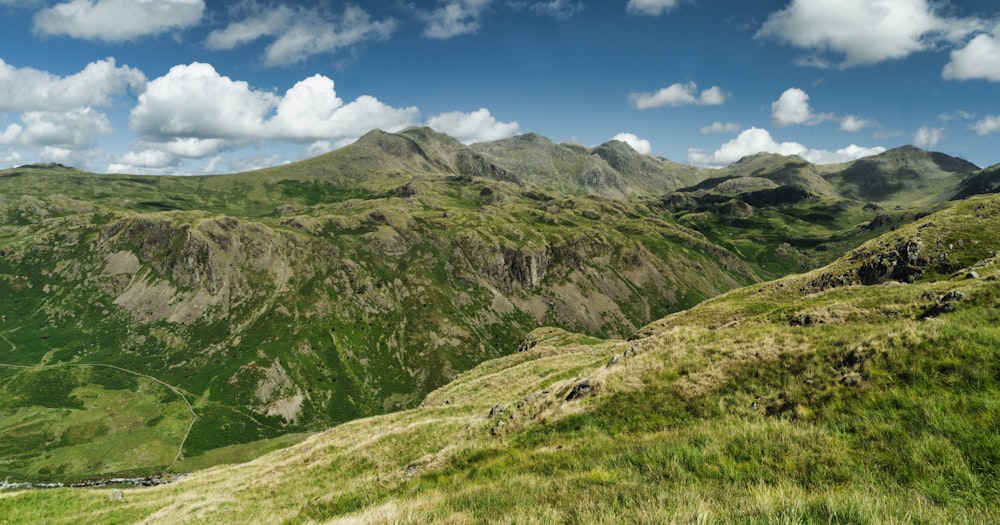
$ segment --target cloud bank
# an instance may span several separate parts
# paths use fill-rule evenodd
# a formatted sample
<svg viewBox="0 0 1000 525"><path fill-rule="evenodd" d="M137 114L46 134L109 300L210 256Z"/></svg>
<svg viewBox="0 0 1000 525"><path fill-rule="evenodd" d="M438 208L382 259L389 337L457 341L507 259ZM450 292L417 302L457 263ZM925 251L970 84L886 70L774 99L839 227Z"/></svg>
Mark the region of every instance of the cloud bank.
<svg viewBox="0 0 1000 525"><path fill-rule="evenodd" d="M519 124L515 122L504 123L498 122L488 109L482 108L472 113L454 112L444 113L430 118L427 122L428 126L438 131L449 135L466 144L476 142L497 140L515 135L519 129Z"/></svg>
<svg viewBox="0 0 1000 525"><path fill-rule="evenodd" d="M698 149L689 149L687 163L710 167L722 167L733 163L746 156L761 153L774 153L782 155L797 155L810 162L818 164L827 164L844 162L884 152L886 148L880 147L869 148L852 145L833 151L818 149L811 149L797 142L776 142L768 130L754 127L742 132L734 139L724 144L713 153Z"/></svg>

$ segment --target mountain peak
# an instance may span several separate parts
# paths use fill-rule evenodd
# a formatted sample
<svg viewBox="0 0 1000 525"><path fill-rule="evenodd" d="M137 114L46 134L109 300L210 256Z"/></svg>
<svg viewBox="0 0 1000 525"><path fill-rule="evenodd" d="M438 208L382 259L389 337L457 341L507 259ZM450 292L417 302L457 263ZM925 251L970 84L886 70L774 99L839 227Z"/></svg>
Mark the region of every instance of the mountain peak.
<svg viewBox="0 0 1000 525"><path fill-rule="evenodd" d="M854 162L874 162L887 163L901 167L910 166L921 166L927 168L935 167L944 171L967 174L980 169L976 165L959 157L955 157L939 152L925 150L910 144L891 149L879 154L861 159Z"/></svg>
<svg viewBox="0 0 1000 525"><path fill-rule="evenodd" d="M798 155L785 155L777 153L765 152L760 152L755 154L745 156L728 166L730 168L745 168L754 165L768 163L807 163L807 161Z"/></svg>

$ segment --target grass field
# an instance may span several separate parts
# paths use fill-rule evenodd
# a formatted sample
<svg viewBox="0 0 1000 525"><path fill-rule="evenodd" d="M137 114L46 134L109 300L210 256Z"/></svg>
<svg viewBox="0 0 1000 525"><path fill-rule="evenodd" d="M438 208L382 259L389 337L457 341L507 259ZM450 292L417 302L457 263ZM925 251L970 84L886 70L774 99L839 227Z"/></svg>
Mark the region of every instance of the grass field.
<svg viewBox="0 0 1000 525"><path fill-rule="evenodd" d="M175 463L194 417L186 400L172 389L150 378L121 370L102 366L63 366L16 368L0 365L0 447L4 452L0 467L0 475L20 480L71 482L96 478L141 476L164 471Z"/></svg>

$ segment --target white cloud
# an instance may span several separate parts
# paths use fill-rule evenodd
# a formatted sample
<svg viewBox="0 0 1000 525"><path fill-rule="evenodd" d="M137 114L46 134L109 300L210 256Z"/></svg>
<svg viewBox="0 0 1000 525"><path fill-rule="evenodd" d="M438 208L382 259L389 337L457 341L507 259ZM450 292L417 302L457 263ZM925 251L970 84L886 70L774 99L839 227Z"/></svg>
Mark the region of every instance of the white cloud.
<svg viewBox="0 0 1000 525"><path fill-rule="evenodd" d="M730 122L719 122L717 121L706 127L703 127L698 131L702 134L733 133L742 130L742 125Z"/></svg>
<svg viewBox="0 0 1000 525"><path fill-rule="evenodd" d="M493 0L449 0L432 11L418 11L418 16L426 24L423 36L436 39L445 39L465 34L477 32L480 27L482 14Z"/></svg>
<svg viewBox="0 0 1000 525"><path fill-rule="evenodd" d="M428 120L427 125L436 130L447 134L466 144L476 142L496 140L509 137L515 135L519 129L519 122L498 122L488 109L482 108L472 113L454 112L444 113L433 117Z"/></svg>
<svg viewBox="0 0 1000 525"><path fill-rule="evenodd" d="M7 167L14 167L22 162L22 157L19 152L11 150L7 150L6 152L0 153L0 156L2 156L2 164Z"/></svg>
<svg viewBox="0 0 1000 525"><path fill-rule="evenodd" d="M230 159L227 163L232 172L248 172L288 163L287 159L282 158L281 155L260 153L255 155L234 159Z"/></svg>
<svg viewBox="0 0 1000 525"><path fill-rule="evenodd" d="M585 7L583 1L563 0L551 0L544 2L536 2L531 6L531 10L538 13L548 15L558 19L567 19L584 10Z"/></svg>
<svg viewBox="0 0 1000 525"><path fill-rule="evenodd" d="M221 155L219 155L214 157L210 158L203 169L203 173L216 173L223 159Z"/></svg>
<svg viewBox="0 0 1000 525"><path fill-rule="evenodd" d="M164 76L150 82L145 92L139 96L137 105L131 112L130 127L142 136L156 139L177 137L233 139L243 137L261 128L265 115L278 103L278 97L272 93L252 90L247 83L220 76L210 64L194 63L175 66Z"/></svg>
<svg viewBox="0 0 1000 525"><path fill-rule="evenodd" d="M903 58L913 53L931 48L943 41L956 42L983 26L979 20L942 18L935 13L934 4L927 0L792 0L788 7L770 15L756 35L759 39L771 39L815 52L829 52L844 56L841 68L874 64L887 60Z"/></svg>
<svg viewBox="0 0 1000 525"><path fill-rule="evenodd" d="M321 140L313 143L308 147L307 152L307 157L313 157L327 153L334 149L334 145L329 141L325 141Z"/></svg>
<svg viewBox="0 0 1000 525"><path fill-rule="evenodd" d="M34 17L34 30L47 35L66 35L74 38L112 42L130 41L141 37L161 34L168 31L190 27L199 23L205 9L204 0L71 0L40 11Z"/></svg>
<svg viewBox="0 0 1000 525"><path fill-rule="evenodd" d="M318 75L299 81L282 96L253 88L247 83L222 76L210 64L194 63L174 67L164 76L151 81L130 115L130 127L141 136L137 148L163 151L179 157L201 158L217 154L220 150L263 140L282 140L307 143L325 140L345 144L374 128L396 131L414 123L419 115L417 108L393 108L368 95L364 95L347 104L337 96L331 79Z"/></svg>
<svg viewBox="0 0 1000 525"><path fill-rule="evenodd" d="M89 106L94 107L106 107L111 105L113 97L125 93L129 88L138 93L146 87L146 77L141 71L127 66L118 67L113 57L91 63L78 73L64 77L27 67L18 69L0 60L0 104L0 111L60 111Z"/></svg>
<svg viewBox="0 0 1000 525"><path fill-rule="evenodd" d="M26 9L30 9L35 7L41 3L41 0L0 0L0 6L9 6L15 8Z"/></svg>
<svg viewBox="0 0 1000 525"><path fill-rule="evenodd" d="M677 83L661 89L654 93L631 93L629 99L635 109L643 110L667 106L675 107L689 105L721 105L726 101L727 96L720 87L714 86L697 94L697 84L693 82L683 83Z"/></svg>
<svg viewBox="0 0 1000 525"><path fill-rule="evenodd" d="M229 24L226 28L210 32L205 44L211 49L220 50L232 49L264 37L274 38L264 52L264 61L267 66L281 66L295 64L315 55L336 52L368 41L388 39L398 26L396 19L389 18L381 21L374 21L367 12L355 5L348 5L339 17L331 18L317 10L302 8L296 11L285 5L274 8L266 8L258 4L249 4L252 12L247 18Z"/></svg>
<svg viewBox="0 0 1000 525"><path fill-rule="evenodd" d="M919 129L914 135L913 141L916 146L927 148L928 147L935 147L944 136L944 128L935 128L924 126Z"/></svg>
<svg viewBox="0 0 1000 525"><path fill-rule="evenodd" d="M21 119L25 126L17 140L21 144L34 147L46 146L72 150L82 150L92 147L98 137L112 134L113 129L107 116L90 108L79 108L64 112L28 112L23 114Z"/></svg>
<svg viewBox="0 0 1000 525"><path fill-rule="evenodd" d="M973 38L965 47L951 52L949 63L944 67L942 75L945 79L954 80L964 80L979 79L1000 82L1000 25L998 25L991 34L980 34Z"/></svg>
<svg viewBox="0 0 1000 525"><path fill-rule="evenodd" d="M122 164L136 167L151 168L163 168L177 166L178 160L176 157L162 150L143 150L139 151L132 151L125 154L120 160Z"/></svg>
<svg viewBox="0 0 1000 525"><path fill-rule="evenodd" d="M797 155L810 162L824 164L844 162L884 152L886 148L878 147L868 148L852 145L833 151L808 148L798 142L776 142L768 130L754 127L742 132L734 139L724 144L713 153L697 149L690 149L687 158L688 163L713 167L721 167L732 163L746 156L764 152L785 155Z"/></svg>
<svg viewBox="0 0 1000 525"><path fill-rule="evenodd" d="M21 134L23 130L23 127L17 124L9 124L2 134L0 132L0 144L10 144L14 143Z"/></svg>
<svg viewBox="0 0 1000 525"><path fill-rule="evenodd" d="M639 153L644 154L650 154L652 150L649 140L641 139L633 133L624 133L624 132L616 135L611 139L627 143L630 147Z"/></svg>
<svg viewBox="0 0 1000 525"><path fill-rule="evenodd" d="M944 113L938 116L938 119L945 122L957 120L971 120L975 118L977 114L963 110L957 110L950 113Z"/></svg>
<svg viewBox="0 0 1000 525"><path fill-rule="evenodd" d="M1000 130L1000 115L988 115L983 118L971 126L972 129L982 136L988 135Z"/></svg>
<svg viewBox="0 0 1000 525"><path fill-rule="evenodd" d="M373 96L363 95L346 105L336 94L333 80L321 75L315 75L297 83L287 91L277 107L276 113L264 128L263 136L305 143L323 139L354 139L375 128L391 131L395 131L413 124L419 112L415 107L399 109L386 106Z"/></svg>
<svg viewBox="0 0 1000 525"><path fill-rule="evenodd" d="M836 118L831 113L816 114L808 103L810 97L806 92L798 88L790 88L783 92L779 99L772 104L772 121L775 126L781 127L800 124L813 125Z"/></svg>
<svg viewBox="0 0 1000 525"><path fill-rule="evenodd" d="M63 112L27 112L21 115L21 124L10 124L0 136L0 143L13 144L34 148L52 147L67 150L80 150L91 148L95 143L98 137L110 135L113 129L107 116L90 108L79 108Z"/></svg>
<svg viewBox="0 0 1000 525"><path fill-rule="evenodd" d="M292 25L295 14L294 10L285 5L266 10L262 7L254 5L254 14L242 20L230 22L224 29L211 31L206 40L206 44L209 49L216 50L229 50L247 44L265 36L271 36L283 33Z"/></svg>
<svg viewBox="0 0 1000 525"><path fill-rule="evenodd" d="M856 132L868 127L871 127L875 124L870 120L853 115L849 115L842 118L840 127L841 131Z"/></svg>
<svg viewBox="0 0 1000 525"><path fill-rule="evenodd" d="M626 9L628 13L640 15L658 16L669 12L679 4L681 0L629 0Z"/></svg>

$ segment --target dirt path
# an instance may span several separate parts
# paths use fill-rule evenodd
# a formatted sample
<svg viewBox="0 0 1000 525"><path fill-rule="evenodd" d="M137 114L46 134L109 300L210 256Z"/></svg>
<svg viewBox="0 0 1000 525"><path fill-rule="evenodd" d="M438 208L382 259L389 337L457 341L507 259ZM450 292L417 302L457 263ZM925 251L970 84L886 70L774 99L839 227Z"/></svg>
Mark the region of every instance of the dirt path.
<svg viewBox="0 0 1000 525"><path fill-rule="evenodd" d="M16 351L17 346L8 339L4 335L0 334L0 339L2 339L8 344L12 347L10 351L12 352Z"/></svg>
<svg viewBox="0 0 1000 525"><path fill-rule="evenodd" d="M184 401L191 415L191 419L186 431L179 445L177 453L172 461L165 470L170 471L180 459L183 453L183 449L186 442L197 419L197 415L194 410L192 405L180 389L152 376L113 365L105 364L61 363L63 364L45 365L20 365L0 364L0 367L18 369L33 370L64 367L101 367L113 369L139 377L146 378L168 388ZM4 337L0 335L7 342L16 349L17 348Z"/></svg>

